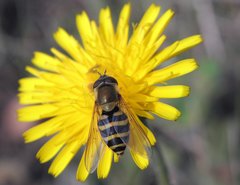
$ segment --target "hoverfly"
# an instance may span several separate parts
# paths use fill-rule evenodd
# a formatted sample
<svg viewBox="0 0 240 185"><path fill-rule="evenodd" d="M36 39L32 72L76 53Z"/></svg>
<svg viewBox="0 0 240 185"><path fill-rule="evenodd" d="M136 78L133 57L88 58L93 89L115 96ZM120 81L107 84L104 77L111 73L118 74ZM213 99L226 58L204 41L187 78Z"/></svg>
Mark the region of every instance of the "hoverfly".
<svg viewBox="0 0 240 185"><path fill-rule="evenodd" d="M116 79L110 76L106 75L106 70L105 73L98 78L93 85L93 89L95 96L95 102L89 134L89 137L86 145L85 156L85 164L86 168L90 173L94 172L97 167L99 159L104 155L107 146L119 157L123 155L126 148L127 147L132 151L144 158L149 158L149 154L151 153L151 146L146 134L147 134L145 130L138 123L139 119L132 111L118 91L118 83Z"/></svg>

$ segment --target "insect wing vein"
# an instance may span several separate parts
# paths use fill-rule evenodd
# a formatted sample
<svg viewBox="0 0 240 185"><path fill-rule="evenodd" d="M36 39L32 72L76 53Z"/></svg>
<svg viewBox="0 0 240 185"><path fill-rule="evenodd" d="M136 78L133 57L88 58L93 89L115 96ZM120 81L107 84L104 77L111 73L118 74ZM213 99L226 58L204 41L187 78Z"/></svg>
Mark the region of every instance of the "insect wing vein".
<svg viewBox="0 0 240 185"><path fill-rule="evenodd" d="M135 152L144 158L149 159L151 155L152 154L150 141L148 139L147 135L143 129L138 122L140 122L140 120L132 111L130 107L126 104L125 100L121 97L120 100L120 108L127 116L129 121L130 129L129 142L125 144L129 147L131 151Z"/></svg>
<svg viewBox="0 0 240 185"><path fill-rule="evenodd" d="M96 169L98 165L99 160L103 154L103 144L102 139L98 130L97 126L97 122L99 115L99 113L97 105L95 103L91 123L89 133L89 137L87 142L85 151L84 155L85 159L85 166L88 172L93 173Z"/></svg>

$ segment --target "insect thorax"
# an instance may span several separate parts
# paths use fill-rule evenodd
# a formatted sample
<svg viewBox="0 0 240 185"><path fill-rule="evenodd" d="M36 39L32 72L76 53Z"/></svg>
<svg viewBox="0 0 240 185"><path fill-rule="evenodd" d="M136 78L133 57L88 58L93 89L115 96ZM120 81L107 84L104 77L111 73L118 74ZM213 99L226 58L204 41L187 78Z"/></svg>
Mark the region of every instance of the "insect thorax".
<svg viewBox="0 0 240 185"><path fill-rule="evenodd" d="M100 77L96 82L95 82L93 86L95 94L96 102L104 111L112 111L115 107L117 104L119 100L118 96L119 97L117 89L117 80L112 77L105 75L101 76Z"/></svg>

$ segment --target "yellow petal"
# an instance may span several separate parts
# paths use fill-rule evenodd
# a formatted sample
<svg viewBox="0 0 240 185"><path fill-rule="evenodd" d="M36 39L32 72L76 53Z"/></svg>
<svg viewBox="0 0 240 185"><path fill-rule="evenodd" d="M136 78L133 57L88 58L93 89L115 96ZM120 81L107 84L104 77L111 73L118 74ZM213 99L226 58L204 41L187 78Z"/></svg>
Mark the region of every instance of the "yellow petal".
<svg viewBox="0 0 240 185"><path fill-rule="evenodd" d="M179 110L176 109L176 108L161 102L155 102L153 103L149 103L146 108L148 110L152 112L162 118L169 120L174 120L178 119L178 118L181 114Z"/></svg>
<svg viewBox="0 0 240 185"><path fill-rule="evenodd" d="M132 78L133 78L135 82L141 82L141 81L145 76L150 71L154 69L155 64L157 61L155 60L152 62L149 61L153 56L162 44L165 41L166 37L165 35L162 35L154 44L149 46L150 47L144 47L142 55L140 58L141 59L137 65L136 66L135 72L132 73ZM126 67L128 67L127 65Z"/></svg>
<svg viewBox="0 0 240 185"><path fill-rule="evenodd" d="M39 158L41 162L46 162L50 160L59 150L64 144L69 143L75 142L84 144L85 143L86 143L88 135L88 130L89 128L87 124L85 123L79 125L79 122L75 123L72 124L67 121L69 120L65 120L64 125L56 128L62 130L57 134L41 147L41 148L37 154L37 158Z"/></svg>
<svg viewBox="0 0 240 185"><path fill-rule="evenodd" d="M135 30L134 29L133 33L132 37L131 37L128 45L126 57L128 62L132 65L125 65L125 70L127 75L132 76L133 76L135 72L138 68L141 62L141 59L144 54L145 49L145 45L143 45L143 42L146 35L154 23L160 11L160 7L153 4L152 4L145 13L139 24Z"/></svg>
<svg viewBox="0 0 240 185"><path fill-rule="evenodd" d="M52 98L52 94L48 92L25 92L23 93L19 93L18 95L19 99L19 103L22 104L29 104L44 103L48 103L56 101L54 100L56 99Z"/></svg>
<svg viewBox="0 0 240 185"><path fill-rule="evenodd" d="M59 68L59 70L61 73L65 78L65 80L67 80L69 85L71 85L77 87L77 88L80 87L80 88L85 85L84 82L85 84L85 81L82 74L80 73L82 75L79 75L79 71L77 71L77 68L72 69L70 70L65 67L67 66ZM74 64L73 66L75 66ZM83 84L84 84L83 86L82 84Z"/></svg>
<svg viewBox="0 0 240 185"><path fill-rule="evenodd" d="M35 52L34 58L32 59L32 63L41 68L47 70L55 72L58 72L58 66L62 63L59 60L44 53L39 52Z"/></svg>
<svg viewBox="0 0 240 185"><path fill-rule="evenodd" d="M96 25L95 21L91 21L91 23L88 16L86 13L87 12L82 12L81 14L76 17L76 21L77 27L85 49L86 50L85 52L82 48L80 51L81 51L81 57L84 57L87 62L84 64L90 68L95 67L98 61L92 57L95 57L99 55L99 51L101 51L101 49L99 49L99 45L101 42L101 40L99 38L99 34L97 28L96 30ZM98 59L101 59L101 57L98 57Z"/></svg>
<svg viewBox="0 0 240 185"><path fill-rule="evenodd" d="M30 78L23 78L19 80L19 89L17 90L26 92L33 91L37 91L42 90L47 87L52 87L53 85L54 84L50 83L43 79L32 77L28 77Z"/></svg>
<svg viewBox="0 0 240 185"><path fill-rule="evenodd" d="M150 85L152 85L157 83L161 83L171 79L174 78L184 75L193 71L198 68L198 65L195 59L187 59L180 61L166 67L162 69L154 71L148 74L144 80Z"/></svg>
<svg viewBox="0 0 240 185"><path fill-rule="evenodd" d="M113 152L109 147L105 146L105 152L101 158L99 162L97 170L98 178L106 178L108 175L112 164Z"/></svg>
<svg viewBox="0 0 240 185"><path fill-rule="evenodd" d="M142 67L144 72L143 72L139 78L141 79L147 74L151 71L153 70L159 65L167 59L170 54L174 51L179 44L179 42L175 42L174 44L170 45L170 46L165 48L157 54L149 61L143 66Z"/></svg>
<svg viewBox="0 0 240 185"><path fill-rule="evenodd" d="M104 36L100 35L101 32L99 30L95 22L91 22L92 31L94 36L94 41L89 42L88 45L87 49L90 54L91 52L91 56L97 61L98 65L103 66L104 66L104 68L108 70L109 68L112 69L117 66L112 62L112 52L116 52L113 45L114 43L112 40L112 45L109 44L108 41L105 40ZM108 37L107 39L109 39Z"/></svg>
<svg viewBox="0 0 240 185"><path fill-rule="evenodd" d="M51 104L44 104L42 105L38 105L25 107L18 110L18 120L22 122L27 122L34 121L46 118L51 117L55 115L55 113L58 109L57 107Z"/></svg>
<svg viewBox="0 0 240 185"><path fill-rule="evenodd" d="M64 134L60 133L58 134L53 137L47 142L42 146L36 155L36 157L41 161L39 162L43 163L47 162L53 158L64 145L66 141L59 143L59 141L63 135Z"/></svg>
<svg viewBox="0 0 240 185"><path fill-rule="evenodd" d="M142 94L138 93L139 94L133 94L135 95L131 97L130 95L129 98L130 98L136 102L153 102L158 101L158 98L149 96L149 95Z"/></svg>
<svg viewBox="0 0 240 185"><path fill-rule="evenodd" d="M178 85L173 85L171 86L158 86L160 87L155 86L150 90L149 95L160 98L179 98L184 97L189 95L190 89L188 86Z"/></svg>
<svg viewBox="0 0 240 185"><path fill-rule="evenodd" d="M54 34L54 38L59 45L65 50L77 61L81 63L84 62L81 56L81 51L80 53L81 46L75 38L67 33L64 29L60 28L59 28L57 32Z"/></svg>
<svg viewBox="0 0 240 185"><path fill-rule="evenodd" d="M138 79L139 79L143 78L146 74L157 67L157 66L171 58L182 53L183 52L197 45L202 42L202 39L200 35L196 35L194 36L188 37L182 40L174 42L174 43L169 46L165 48L153 57L150 61L145 64L147 65L142 66L144 72L143 72L140 74L137 75L139 76Z"/></svg>
<svg viewBox="0 0 240 185"><path fill-rule="evenodd" d="M80 113L78 112L72 112L74 113L63 114L50 119L40 124L33 127L25 132L24 131L23 137L24 135L25 142L31 142L41 138L45 136L49 136L56 133L57 132L63 130L64 132L68 132L68 136L70 137L77 133L77 134L81 135L81 139L83 139L85 134L83 134L84 130L84 129L88 129L89 118L88 120L85 115L78 114ZM81 123L80 125L78 124Z"/></svg>
<svg viewBox="0 0 240 185"><path fill-rule="evenodd" d="M177 47L174 51L175 52L170 53L172 54L170 55L165 59L167 60L186 51L187 50L201 43L203 40L201 36L202 35L193 35L195 36L188 37L179 41L179 45Z"/></svg>
<svg viewBox="0 0 240 185"><path fill-rule="evenodd" d="M50 133L48 132L53 132L53 129L56 133L59 129L59 126L63 123L66 118L66 116L59 116L52 118L42 123L31 128L25 132L23 134L26 143L32 142L41 138L48 135Z"/></svg>
<svg viewBox="0 0 240 185"><path fill-rule="evenodd" d="M130 44L139 43L141 43L144 38L146 34L149 30L157 18L157 15L158 17L160 11L160 7L153 4L152 3L143 16L139 24L135 30L134 31L132 36L130 40Z"/></svg>
<svg viewBox="0 0 240 185"><path fill-rule="evenodd" d="M55 48L51 48L51 52L58 58L62 61L61 66L58 67L63 68L64 68L72 72L78 73L77 74L81 77L83 77L89 70L86 66L80 63L78 63L73 60L56 49Z"/></svg>
<svg viewBox="0 0 240 185"><path fill-rule="evenodd" d="M86 168L84 163L85 159L84 160L85 156L84 158L85 154L85 152L84 152L81 159L80 163L77 170L76 177L76 179L79 181L83 181L81 182L85 181L89 174L89 173Z"/></svg>
<svg viewBox="0 0 240 185"><path fill-rule="evenodd" d="M138 122L139 126L140 125L142 129L145 133L149 141L152 146L156 143L156 139L154 135L151 131L151 130L148 129L142 122L139 118L137 118Z"/></svg>
<svg viewBox="0 0 240 185"><path fill-rule="evenodd" d="M149 65L145 65L151 63L150 61L149 61L152 56L153 56L163 43L166 39L166 36L164 35L162 35L156 42L151 45L145 47L144 54L141 56L142 60L142 64L145 66L141 66L138 68L146 68L144 67ZM156 63L157 58L155 61ZM137 70L136 72L138 72Z"/></svg>
<svg viewBox="0 0 240 185"><path fill-rule="evenodd" d="M91 27L91 25L88 15L84 11L79 15L77 15L76 20L77 27L81 37L83 44L86 49L88 42L94 39Z"/></svg>
<svg viewBox="0 0 240 185"><path fill-rule="evenodd" d="M48 172L54 176L55 177L57 177L66 167L70 162L72 159L76 154L82 145L82 143L78 141L77 141L70 143L64 146L64 147L57 156L52 163L50 167Z"/></svg>
<svg viewBox="0 0 240 185"><path fill-rule="evenodd" d="M124 50L126 46L128 41L129 24L130 10L131 8L129 3L127 4L125 4L121 11L118 22L116 34L116 47L120 49L121 52L123 48Z"/></svg>
<svg viewBox="0 0 240 185"><path fill-rule="evenodd" d="M54 73L47 72L43 72L29 66L27 66L26 69L28 72L35 76L43 79L47 81L61 86L62 87L66 87L66 88L70 86L71 86L71 82L70 84L69 82L64 76Z"/></svg>
<svg viewBox="0 0 240 185"><path fill-rule="evenodd" d="M134 111L138 116L153 120L154 118L149 112L145 111L143 111L135 109Z"/></svg>
<svg viewBox="0 0 240 185"><path fill-rule="evenodd" d="M119 162L119 157L115 152L113 156L114 157L114 161L115 163Z"/></svg>
<svg viewBox="0 0 240 185"><path fill-rule="evenodd" d="M149 159L147 158L145 158L134 152L130 150L130 152L135 163L139 168L143 170L143 169L147 168L147 167L149 164Z"/></svg>
<svg viewBox="0 0 240 185"><path fill-rule="evenodd" d="M111 12L108 6L107 8L103 9L101 9L99 17L100 31L100 32L107 43L111 45L112 46L114 46L115 45L114 40L114 28L112 23Z"/></svg>
<svg viewBox="0 0 240 185"><path fill-rule="evenodd" d="M154 43L159 37L163 32L164 30L165 29L172 18L174 14L175 13L171 10L169 10L165 12L153 26L152 28L147 35L144 42L145 42L145 45L150 45Z"/></svg>
<svg viewBox="0 0 240 185"><path fill-rule="evenodd" d="M20 104L35 104L40 103L44 104L49 103L54 103L59 102L70 105L74 106L78 105L83 108L83 107L87 107L86 101L87 103L87 99L91 99L88 102L90 103L93 98L83 87L81 87L77 90L83 91L78 93L75 89L62 89L55 87L51 87L53 88L44 88L40 89L43 91L38 91L38 90L20 93L18 95Z"/></svg>
<svg viewBox="0 0 240 185"><path fill-rule="evenodd" d="M125 53L127 52L126 47L127 49L128 40L129 28L129 24L128 24L130 16L130 3L126 4L125 4L121 11L119 18L115 36L115 46L114 50L112 49L111 49L114 56L116 56L116 58L115 60L118 65L120 70L124 70L125 65L126 61Z"/></svg>

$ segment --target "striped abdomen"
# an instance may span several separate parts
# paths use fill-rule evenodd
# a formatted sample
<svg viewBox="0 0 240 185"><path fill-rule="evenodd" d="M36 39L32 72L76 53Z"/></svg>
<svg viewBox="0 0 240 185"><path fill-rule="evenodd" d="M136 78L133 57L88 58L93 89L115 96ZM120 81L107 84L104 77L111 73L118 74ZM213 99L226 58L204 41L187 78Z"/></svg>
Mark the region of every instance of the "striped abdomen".
<svg viewBox="0 0 240 185"><path fill-rule="evenodd" d="M116 106L111 112L103 112L98 122L98 125L100 133L103 139L109 148L110 148L116 153L119 155L123 154L126 147L126 143L128 142L129 138L129 125L127 116Z"/></svg>

